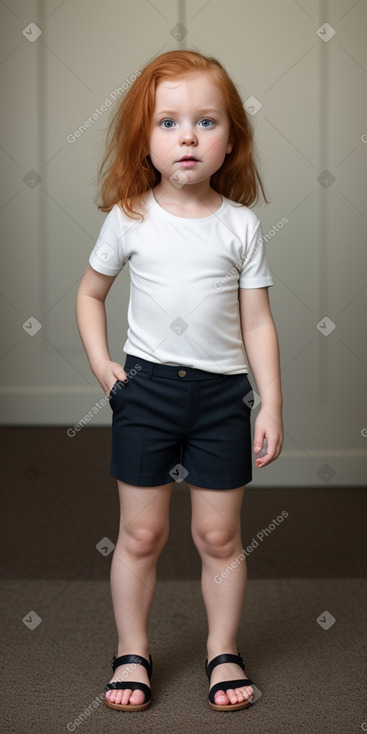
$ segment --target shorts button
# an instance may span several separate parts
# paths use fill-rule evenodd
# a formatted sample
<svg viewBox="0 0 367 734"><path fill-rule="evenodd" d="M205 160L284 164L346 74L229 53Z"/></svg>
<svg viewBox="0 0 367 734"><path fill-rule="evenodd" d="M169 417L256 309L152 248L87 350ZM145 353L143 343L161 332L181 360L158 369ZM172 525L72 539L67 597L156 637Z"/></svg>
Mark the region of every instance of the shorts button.
<svg viewBox="0 0 367 734"><path fill-rule="evenodd" d="M179 370L178 372L178 376L181 377L185 377L186 375L186 371L184 370Z"/></svg>

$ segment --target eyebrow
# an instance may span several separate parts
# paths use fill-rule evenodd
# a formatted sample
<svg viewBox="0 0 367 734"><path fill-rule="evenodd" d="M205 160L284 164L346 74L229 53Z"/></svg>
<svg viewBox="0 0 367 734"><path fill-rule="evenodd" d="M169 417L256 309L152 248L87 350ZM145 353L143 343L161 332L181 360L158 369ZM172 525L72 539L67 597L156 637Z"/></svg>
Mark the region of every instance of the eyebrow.
<svg viewBox="0 0 367 734"><path fill-rule="evenodd" d="M212 107L207 107L203 109L198 111L198 114L201 115L205 114L209 112L213 112L219 114L218 110L216 108ZM177 114L177 110L163 110L156 113L157 116L166 115L172 115Z"/></svg>

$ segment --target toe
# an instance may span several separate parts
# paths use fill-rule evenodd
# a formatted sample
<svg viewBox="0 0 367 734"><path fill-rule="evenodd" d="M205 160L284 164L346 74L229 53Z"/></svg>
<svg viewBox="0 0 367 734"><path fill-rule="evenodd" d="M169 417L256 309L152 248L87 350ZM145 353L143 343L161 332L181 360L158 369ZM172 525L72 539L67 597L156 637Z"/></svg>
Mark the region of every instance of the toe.
<svg viewBox="0 0 367 734"><path fill-rule="evenodd" d="M140 705L144 703L145 697L145 695L143 691L139 690L134 690L130 698L129 703L133 705Z"/></svg>
<svg viewBox="0 0 367 734"><path fill-rule="evenodd" d="M106 693L106 695L109 701L118 705L128 706L129 705L141 705L144 701L145 697L144 692L140 690L124 689L119 689L114 691L110 691L108 697Z"/></svg>
<svg viewBox="0 0 367 734"><path fill-rule="evenodd" d="M241 689L235 689L234 692L235 695L237 700L236 702L239 703L243 702L245 699L245 697Z"/></svg>
<svg viewBox="0 0 367 734"><path fill-rule="evenodd" d="M225 692L220 690L215 693L214 697L214 701L216 705L228 705L230 701L228 697Z"/></svg>
<svg viewBox="0 0 367 734"><path fill-rule="evenodd" d="M111 703L119 703L120 691L116 690L112 690L111 692L110 699Z"/></svg>
<svg viewBox="0 0 367 734"><path fill-rule="evenodd" d="M129 704L130 702L130 698L132 694L132 690L130 689L126 689L122 691L121 692L121 699L119 702L120 704L125 706Z"/></svg>
<svg viewBox="0 0 367 734"><path fill-rule="evenodd" d="M117 689L119 690L116 690L114 703L118 704L119 705L121 704L123 696L125 692L123 690Z"/></svg>
<svg viewBox="0 0 367 734"><path fill-rule="evenodd" d="M253 691L252 687L249 686L244 688L235 689L235 693L237 697L238 702L247 701L251 701L253 697Z"/></svg>
<svg viewBox="0 0 367 734"><path fill-rule="evenodd" d="M234 690L232 689L227 689L226 692L227 695L231 704L234 704L238 703L237 696Z"/></svg>
<svg viewBox="0 0 367 734"><path fill-rule="evenodd" d="M254 697L254 692L252 687L250 686L248 686L241 690L245 699L247 699L251 701Z"/></svg>

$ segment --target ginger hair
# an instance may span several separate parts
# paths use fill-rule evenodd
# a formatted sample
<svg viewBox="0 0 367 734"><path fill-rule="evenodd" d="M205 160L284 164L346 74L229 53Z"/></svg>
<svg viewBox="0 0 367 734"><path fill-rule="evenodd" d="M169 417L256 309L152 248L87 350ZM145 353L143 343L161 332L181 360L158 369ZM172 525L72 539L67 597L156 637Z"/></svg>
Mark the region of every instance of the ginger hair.
<svg viewBox="0 0 367 734"><path fill-rule="evenodd" d="M100 203L97 208L108 213L117 203L128 216L143 215L133 209L140 196L160 182L162 176L153 165L149 155L149 141L151 125L155 107L156 88L162 80L180 77L193 72L209 73L222 94L230 123L229 139L233 144L233 150L225 159L220 169L211 176L210 185L214 190L235 202L250 207L258 201L260 189L266 203L267 201L262 182L255 160L255 147L252 127L237 88L220 62L213 57L207 57L195 51L179 50L166 52L154 59L145 67L124 96L112 117L107 134L106 150L98 174Z"/></svg>

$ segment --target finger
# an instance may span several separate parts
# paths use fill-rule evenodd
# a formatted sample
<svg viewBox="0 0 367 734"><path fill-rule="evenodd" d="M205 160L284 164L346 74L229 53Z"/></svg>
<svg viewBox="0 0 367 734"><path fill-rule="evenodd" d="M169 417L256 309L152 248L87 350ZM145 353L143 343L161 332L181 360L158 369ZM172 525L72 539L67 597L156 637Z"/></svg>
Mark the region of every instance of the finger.
<svg viewBox="0 0 367 734"><path fill-rule="evenodd" d="M263 456L269 460L272 460L275 456L277 448L277 439L275 438L267 437L267 447L265 452Z"/></svg>
<svg viewBox="0 0 367 734"><path fill-rule="evenodd" d="M264 458L263 458L259 460L256 460L256 464L257 468L262 468L266 466L272 462L274 460L267 460Z"/></svg>
<svg viewBox="0 0 367 734"><path fill-rule="evenodd" d="M266 453L262 456L256 459L256 466L261 467L265 466L269 464L273 461L279 456L281 448L281 444L275 439L271 439L267 438L268 445Z"/></svg>
<svg viewBox="0 0 367 734"><path fill-rule="evenodd" d="M273 446L271 441L267 436L264 439L263 445L259 454L256 459L256 466L264 466L272 460L273 456Z"/></svg>
<svg viewBox="0 0 367 734"><path fill-rule="evenodd" d="M265 438L265 429L258 428L257 429L255 425L254 447L254 453L256 454L260 452L262 450Z"/></svg>
<svg viewBox="0 0 367 734"><path fill-rule="evenodd" d="M126 373L122 368L114 374L116 374L116 379L117 379L124 382L128 380L128 378Z"/></svg>

